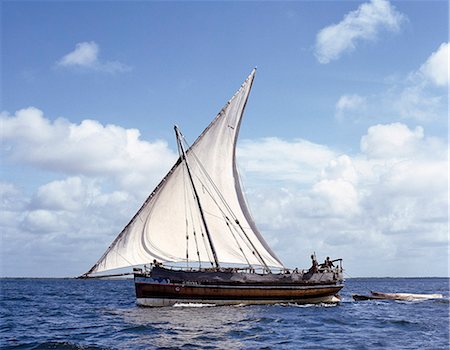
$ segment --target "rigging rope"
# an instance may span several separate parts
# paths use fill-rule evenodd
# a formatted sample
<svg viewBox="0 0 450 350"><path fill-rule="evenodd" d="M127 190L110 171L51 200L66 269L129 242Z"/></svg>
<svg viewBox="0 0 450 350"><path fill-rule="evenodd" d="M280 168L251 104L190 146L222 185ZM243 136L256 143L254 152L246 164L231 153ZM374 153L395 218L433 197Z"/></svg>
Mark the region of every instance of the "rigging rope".
<svg viewBox="0 0 450 350"><path fill-rule="evenodd" d="M182 167L184 181L183 182L183 192L185 207L185 213L186 241L186 262L189 267L189 226L187 212L188 205L187 204L187 194L185 171L184 167Z"/></svg>
<svg viewBox="0 0 450 350"><path fill-rule="evenodd" d="M192 153L194 159L199 166L205 177L210 182L212 186L219 198L222 202L233 218L235 222L239 227L247 240L251 244L252 248L251 247L252 252L255 256L261 263L266 269L266 270L270 272L270 269L253 243L249 238L247 234L241 225L237 217L231 208L226 201L224 197L217 186L204 167L192 149L190 149L190 153ZM209 195L214 201L218 208L221 210L219 206L209 191L208 190ZM189 146L186 140L183 135L181 135L182 139L187 146ZM204 188L206 186L204 184L198 176L196 176Z"/></svg>
<svg viewBox="0 0 450 350"><path fill-rule="evenodd" d="M201 220L203 224L201 228L202 228L202 236L204 237L203 229L205 230L208 240L211 251L213 257L214 263L210 260L212 266L216 265L217 269L220 265L214 245L204 214L200 199L197 192L197 189L194 183L194 180L191 173L187 158L186 153L183 146L183 136L176 125L175 125L174 129L176 134L178 144L178 148L180 155L184 161L184 164L189 177L192 189L194 195L194 199L198 207ZM206 246L207 253L209 253L209 251Z"/></svg>
<svg viewBox="0 0 450 350"><path fill-rule="evenodd" d="M343 271L343 274L350 278L354 279L355 277L350 276L347 272ZM365 286L362 288L367 289L371 294L372 292L371 288L370 290L367 286Z"/></svg>
<svg viewBox="0 0 450 350"><path fill-rule="evenodd" d="M206 178L212 185L222 202L228 210L237 225L241 229L242 233L237 230L236 230L244 243L245 243L252 253L266 269L266 270L270 272L270 270L268 266L248 236L244 229L240 224L236 216L225 200L222 194L206 171L206 170L192 151L197 162L200 166ZM228 220L230 220L225 214L221 207L217 202L212 194L207 188L202 180L196 174L196 177L206 191L217 207ZM244 254L244 258L248 261L247 257ZM242 250L240 246L238 244L238 248ZM243 238L242 234L245 236ZM234 228L235 226L232 224Z"/></svg>
<svg viewBox="0 0 450 350"><path fill-rule="evenodd" d="M240 249L245 259L250 267L253 268L244 252L242 248L232 231L230 227L236 229L234 223L230 220L226 214L219 205L211 193L198 176L197 177L198 181L202 184L202 187L210 197L216 205L219 210L222 214L226 224L227 225L235 240L239 249ZM240 231L236 230L237 234L238 234L242 241L242 242L246 244L248 249L253 253L260 262L263 267L265 264L254 251L254 248L247 236L243 237ZM212 216L222 219L222 218L207 211L204 212ZM240 226L242 230L244 229Z"/></svg>
<svg viewBox="0 0 450 350"><path fill-rule="evenodd" d="M233 232L230 226L228 221L229 221L227 217L225 217L226 221L225 221L228 228L240 250L247 263L252 270L253 268L253 267L249 261L242 248Z"/></svg>
<svg viewBox="0 0 450 350"><path fill-rule="evenodd" d="M192 210L192 206L188 205L186 205L189 209L190 216L192 224L193 233L196 249L197 256L199 265L199 268L201 268L201 257L200 255L198 241L195 226L193 214ZM193 197L193 193L191 193L192 195Z"/></svg>
<svg viewBox="0 0 450 350"><path fill-rule="evenodd" d="M210 262L211 266L214 266L213 259L212 260L210 252L208 248L209 245L207 244L205 235L203 229L202 225L200 225L200 229L201 235L203 239L203 241L208 258L209 262Z"/></svg>

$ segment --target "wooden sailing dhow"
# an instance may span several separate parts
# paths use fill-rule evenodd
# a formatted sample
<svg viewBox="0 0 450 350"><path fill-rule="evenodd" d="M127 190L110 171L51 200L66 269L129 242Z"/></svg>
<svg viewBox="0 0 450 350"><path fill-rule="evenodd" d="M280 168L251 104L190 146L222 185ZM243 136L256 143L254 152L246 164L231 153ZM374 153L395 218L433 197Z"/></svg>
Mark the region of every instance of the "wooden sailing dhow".
<svg viewBox="0 0 450 350"><path fill-rule="evenodd" d="M184 137L176 125L175 132L180 156L175 164L150 195L139 210L93 267L81 277L94 277L104 272L126 267L142 266L133 270L136 290L137 304L145 306L157 306L172 305L179 302L190 302L224 304L246 303L250 304L287 302L304 303L337 301L336 295L343 286L342 266L339 259L339 266L314 266L308 270L288 270L265 241L256 226L248 210L241 187L236 164L236 142L243 114L256 72L254 69L236 93L192 145L186 150ZM177 267L170 268L162 263L177 263Z"/></svg>

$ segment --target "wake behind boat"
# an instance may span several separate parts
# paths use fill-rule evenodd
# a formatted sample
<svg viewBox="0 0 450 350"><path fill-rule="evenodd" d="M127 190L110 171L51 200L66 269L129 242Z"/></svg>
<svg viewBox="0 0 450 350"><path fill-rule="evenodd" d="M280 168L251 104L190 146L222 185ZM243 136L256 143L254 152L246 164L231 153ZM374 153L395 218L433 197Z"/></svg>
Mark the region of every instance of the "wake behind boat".
<svg viewBox="0 0 450 350"><path fill-rule="evenodd" d="M161 306L184 302L224 304L244 304L291 302L300 303L333 302L338 301L337 294L343 286L343 272L341 259L327 260L320 266L312 255L312 266L309 270L287 269L266 242L257 228L248 210L242 190L236 164L236 142L243 114L256 72L254 69L236 93L192 145L188 146L179 128L174 126L180 156L172 168L146 200L143 205L98 261L83 277L94 277L104 272L126 267L142 266L133 270L136 290L137 304L145 306ZM176 263L174 267L169 268L167 263Z"/></svg>

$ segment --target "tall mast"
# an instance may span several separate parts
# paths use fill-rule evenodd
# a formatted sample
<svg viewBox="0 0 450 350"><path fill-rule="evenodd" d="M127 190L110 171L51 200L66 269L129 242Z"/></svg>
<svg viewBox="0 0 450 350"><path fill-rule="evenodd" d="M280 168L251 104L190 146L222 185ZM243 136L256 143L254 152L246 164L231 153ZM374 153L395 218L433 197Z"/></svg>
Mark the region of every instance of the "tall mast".
<svg viewBox="0 0 450 350"><path fill-rule="evenodd" d="M184 161L186 166L187 171L193 190L195 199L198 206L202 222L204 226L213 256L216 268L220 267L216 252L205 218L204 214L198 194L195 186L187 159L184 147L182 142L182 138L181 133L175 124L174 128L180 153L180 155Z"/></svg>

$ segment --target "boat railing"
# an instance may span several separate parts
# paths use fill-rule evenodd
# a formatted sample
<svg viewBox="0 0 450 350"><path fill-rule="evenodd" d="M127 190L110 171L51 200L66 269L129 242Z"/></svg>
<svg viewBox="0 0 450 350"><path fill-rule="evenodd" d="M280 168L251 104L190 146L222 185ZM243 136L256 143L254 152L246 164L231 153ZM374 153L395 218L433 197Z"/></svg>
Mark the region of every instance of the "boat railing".
<svg viewBox="0 0 450 350"><path fill-rule="evenodd" d="M200 267L177 265L163 264L158 262L154 263L147 264L143 266L143 272L150 272L153 267L162 267L169 270L174 270L190 272L198 271L207 272L218 272L216 271L225 272L242 272L247 273L268 274L264 267L222 267L218 268L214 267ZM272 273L276 272L277 273L284 273L286 269L278 269L272 268Z"/></svg>
<svg viewBox="0 0 450 350"><path fill-rule="evenodd" d="M204 272L232 272L236 273L238 272L260 274L268 274L267 270L263 267L222 267L218 268L212 267L198 267L182 265L172 265L164 263L155 262L143 265L143 268L138 268L134 269L134 272L141 273L150 273L154 267L162 267L169 270L173 270L189 272L199 271ZM298 274L303 275L309 273L312 269L300 269L296 268L292 269L284 268L271 268L271 274ZM318 272L327 272L327 271L340 273L344 271L342 266L343 258L331 260L332 263L338 263L332 267L328 267L321 265L318 270Z"/></svg>

